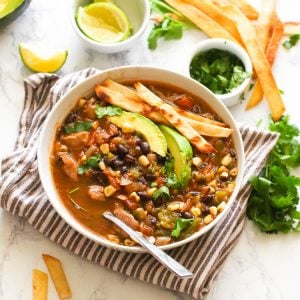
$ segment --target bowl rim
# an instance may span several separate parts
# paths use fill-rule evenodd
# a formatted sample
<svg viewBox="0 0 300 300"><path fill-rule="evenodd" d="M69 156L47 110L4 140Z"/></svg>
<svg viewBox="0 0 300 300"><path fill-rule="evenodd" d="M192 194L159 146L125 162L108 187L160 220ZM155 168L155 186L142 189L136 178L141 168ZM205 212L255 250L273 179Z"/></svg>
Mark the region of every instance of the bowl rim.
<svg viewBox="0 0 300 300"><path fill-rule="evenodd" d="M69 225L76 231L86 237L101 245L121 251L139 253L148 252L141 247L135 246L132 247L114 244L99 234L94 232L82 223L77 220L65 206L60 199L56 191L51 171L49 167L49 150L46 154L43 148L43 141L50 140L47 136L47 130L49 125L62 104L63 102L68 100L76 90L79 90L90 81L94 81L98 76L102 76L107 73L132 69L136 69L138 74L144 70L164 73L178 78L178 80L189 80L198 85L197 89L203 89L213 97L215 102L222 107L231 123L231 127L236 133L235 147L239 155L238 166L239 172L234 190L227 203L225 208L213 221L196 232L187 238L164 246L158 246L162 250L169 250L186 244L196 239L211 230L228 213L241 186L242 180L244 173L245 159L244 148L242 138L236 122L227 107L208 89L203 85L191 78L163 68L137 65L131 65L107 69L88 77L68 90L56 103L48 115L42 127L39 139L37 150L38 171L42 185L47 195L49 200L56 211L68 225ZM50 173L51 183L47 181L46 175L44 172L45 170ZM58 124L56 123L51 130L56 130ZM75 104L78 99L77 96L73 103ZM65 113L65 117L72 108L70 107L69 111ZM45 162L48 162L47 168ZM53 139L51 142L53 146ZM84 95L78 96L83 97Z"/></svg>
<svg viewBox="0 0 300 300"><path fill-rule="evenodd" d="M249 75L238 87L234 88L231 92L224 94L216 94L211 91L219 100L225 101L230 98L234 97L238 95L245 90L251 80L251 76L253 71L253 68L251 60L247 52L240 45L235 42L226 39L218 38L212 38L201 41L194 46L188 57L187 69L188 76L192 78L190 74L190 66L193 59L199 53L208 51L214 48L230 52L241 60L245 68L245 70ZM234 53L229 49L232 49L236 52ZM226 47L226 50L222 49Z"/></svg>
<svg viewBox="0 0 300 300"><path fill-rule="evenodd" d="M76 12L79 6L80 5L76 5L75 14L74 13L74 1L70 1L70 13L71 23L74 30L78 36L86 42L92 45L96 48L100 48L104 51L108 51L113 48L119 48L126 49L126 45L127 46L143 34L143 33L146 29L148 22L150 18L151 12L150 4L148 0L142 0L145 6L145 8L143 20L138 30L128 38L123 41L114 43L106 43L98 42L88 37L82 32L77 24L75 16L76 16Z"/></svg>

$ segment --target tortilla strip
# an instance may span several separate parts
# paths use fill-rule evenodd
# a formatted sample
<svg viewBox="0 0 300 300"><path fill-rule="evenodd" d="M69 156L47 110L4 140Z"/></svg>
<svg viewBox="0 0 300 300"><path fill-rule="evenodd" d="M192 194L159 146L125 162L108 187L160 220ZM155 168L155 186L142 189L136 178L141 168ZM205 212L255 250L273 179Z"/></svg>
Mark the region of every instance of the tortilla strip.
<svg viewBox="0 0 300 300"><path fill-rule="evenodd" d="M48 298L48 275L45 273L37 269L33 269L32 277L33 299L34 300L47 300Z"/></svg>
<svg viewBox="0 0 300 300"><path fill-rule="evenodd" d="M183 0L193 5L219 24L225 29L238 41L242 44L242 41L238 31L234 22L224 14L223 13L216 5L209 0Z"/></svg>
<svg viewBox="0 0 300 300"><path fill-rule="evenodd" d="M204 13L192 5L189 4L180 0L166 0L166 4L167 3L178 11L182 14L199 28L210 37L227 39L238 43L238 41L226 30L220 25Z"/></svg>
<svg viewBox="0 0 300 300"><path fill-rule="evenodd" d="M300 22L285 22L284 25L284 35L290 35L299 34L300 32Z"/></svg>
<svg viewBox="0 0 300 300"><path fill-rule="evenodd" d="M283 23L280 21L278 17L274 17L274 23L271 36L266 52L267 59L270 65L272 66L275 60L278 49L280 45L280 42L282 38L284 29ZM258 104L262 101L263 97L263 91L259 81L257 81L254 87L253 92L250 99L249 100L246 107L246 110L250 109Z"/></svg>
<svg viewBox="0 0 300 300"><path fill-rule="evenodd" d="M255 30L251 23L244 15L241 11L232 5L225 6L222 8L228 15L236 21L237 27L243 40L248 52L263 90L270 109L273 120L278 121L286 109L284 105L270 66L265 55L261 49L257 40Z"/></svg>
<svg viewBox="0 0 300 300"><path fill-rule="evenodd" d="M128 111L141 114L147 117L155 122L171 126L173 125L162 115L158 112L153 110L151 106L146 103L139 97L139 102L132 101L134 100L120 93L113 91L109 88L98 85L95 89L97 96L110 104L118 106ZM232 133L232 129L223 127L216 126L212 124L201 122L183 117L191 126L201 134L206 136L219 137L229 137ZM132 90L133 93L137 93L136 92Z"/></svg>
<svg viewBox="0 0 300 300"><path fill-rule="evenodd" d="M245 0L228 0L231 4L235 6L242 11L242 12L248 19L253 20L257 20L259 16L259 14L256 9L252 6Z"/></svg>
<svg viewBox="0 0 300 300"><path fill-rule="evenodd" d="M180 116L173 108L172 106L167 104L139 82L135 83L135 87L139 96L147 103L152 106L152 108L161 113L173 126L183 135L195 146L198 151L206 153L211 153L216 151L211 144L210 144L201 136L187 123L185 119Z"/></svg>
<svg viewBox="0 0 300 300"><path fill-rule="evenodd" d="M135 90L109 79L106 79L102 84L102 86L106 87L115 92L117 92L123 95L126 99L135 101L136 102L144 102L137 94ZM204 123L212 124L216 126L223 127L227 126L226 125L226 124L207 118L203 117L200 115L183 110L176 106L174 106L174 109L181 115L188 119L190 119Z"/></svg>
<svg viewBox="0 0 300 300"><path fill-rule="evenodd" d="M58 259L52 256L45 254L42 255L42 256L47 267L55 287L60 299L68 299L72 297L72 294L61 263Z"/></svg>
<svg viewBox="0 0 300 300"><path fill-rule="evenodd" d="M257 39L259 42L263 51L265 52L268 42L273 18L275 17L275 0L263 0L262 3L262 8L258 18L256 31Z"/></svg>

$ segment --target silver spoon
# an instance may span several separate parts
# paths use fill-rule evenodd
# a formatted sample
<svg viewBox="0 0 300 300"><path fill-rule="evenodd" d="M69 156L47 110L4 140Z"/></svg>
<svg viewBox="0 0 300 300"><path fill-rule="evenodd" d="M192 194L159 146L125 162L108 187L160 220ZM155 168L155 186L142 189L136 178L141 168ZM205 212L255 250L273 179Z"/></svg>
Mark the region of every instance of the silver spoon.
<svg viewBox="0 0 300 300"><path fill-rule="evenodd" d="M193 273L191 272L175 260L170 256L151 243L145 238L136 231L132 229L128 226L125 223L108 211L102 213L104 217L117 225L127 233L134 240L142 246L159 261L166 267L173 272L179 277L183 279L193 278Z"/></svg>

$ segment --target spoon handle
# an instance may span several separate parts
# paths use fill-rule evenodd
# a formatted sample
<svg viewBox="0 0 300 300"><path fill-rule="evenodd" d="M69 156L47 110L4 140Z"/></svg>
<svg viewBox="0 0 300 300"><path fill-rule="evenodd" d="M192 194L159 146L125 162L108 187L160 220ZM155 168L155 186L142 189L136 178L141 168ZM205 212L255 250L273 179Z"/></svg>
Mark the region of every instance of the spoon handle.
<svg viewBox="0 0 300 300"><path fill-rule="evenodd" d="M152 244L138 232L132 229L128 226L122 221L116 217L110 212L103 212L103 216L111 221L117 225L127 233L128 233L130 237L142 246L159 261L166 267L173 272L179 277L185 279L192 278L194 274L187 269L166 253L158 248L158 247Z"/></svg>

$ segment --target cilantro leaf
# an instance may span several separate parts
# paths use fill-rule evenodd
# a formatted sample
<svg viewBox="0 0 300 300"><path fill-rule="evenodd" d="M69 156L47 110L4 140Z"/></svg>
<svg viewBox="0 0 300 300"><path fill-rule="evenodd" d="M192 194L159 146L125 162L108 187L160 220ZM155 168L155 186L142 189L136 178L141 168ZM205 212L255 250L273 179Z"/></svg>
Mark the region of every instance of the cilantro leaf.
<svg viewBox="0 0 300 300"><path fill-rule="evenodd" d="M161 197L161 198L166 199L170 198L170 195L169 188L165 186L161 186L160 188L153 193L153 199L155 200Z"/></svg>
<svg viewBox="0 0 300 300"><path fill-rule="evenodd" d="M299 203L299 198L297 186L300 186L300 177L290 175L289 167L296 167L300 165L300 144L298 140L300 133L299 129L294 125L289 122L289 116L284 116L276 123L270 120L269 130L280 133L280 136L266 163L264 168L259 176L250 178L250 183L253 188L251 195L248 202L247 211L248 218L254 221L262 231L270 233L279 232L300 231L300 211L296 211Z"/></svg>
<svg viewBox="0 0 300 300"><path fill-rule="evenodd" d="M97 168L101 158L100 154L95 154L95 155L90 157L85 161L83 165L79 166L77 171L80 175L85 173L92 168Z"/></svg>
<svg viewBox="0 0 300 300"><path fill-rule="evenodd" d="M178 181L176 174L174 172L174 159L169 159L162 168L162 173L167 176L166 179L166 183L169 188L178 189L178 188L182 188L182 186Z"/></svg>
<svg viewBox="0 0 300 300"><path fill-rule="evenodd" d="M283 44L283 45L286 49L290 49L295 46L296 46L296 45L300 40L300 32L299 34L295 34L290 36Z"/></svg>
<svg viewBox="0 0 300 300"><path fill-rule="evenodd" d="M64 128L65 133L74 133L84 131L88 131L92 126L93 121L85 121L87 122L77 121L79 122L75 122L67 124Z"/></svg>
<svg viewBox="0 0 300 300"><path fill-rule="evenodd" d="M121 114L123 110L119 107L114 106L110 106L102 107L98 105L96 105L95 113L96 113L97 118L101 119L102 118L105 116L112 116L121 115Z"/></svg>
<svg viewBox="0 0 300 300"><path fill-rule="evenodd" d="M176 221L175 227L172 232L171 235L174 237L178 238L183 230L184 230L192 224L193 220L194 219L190 219L178 218Z"/></svg>

